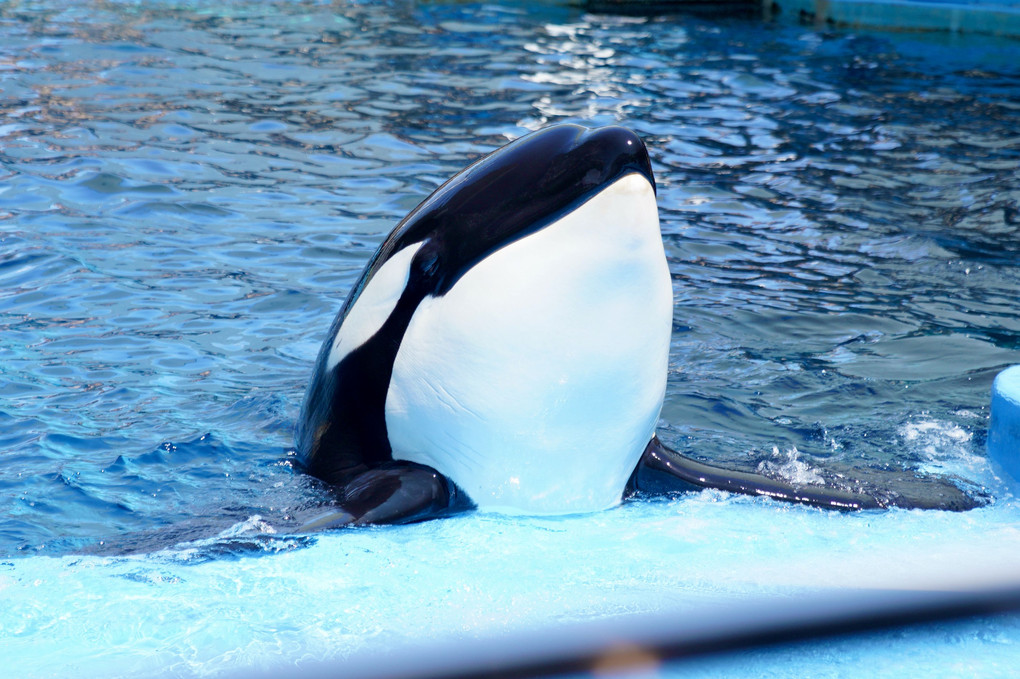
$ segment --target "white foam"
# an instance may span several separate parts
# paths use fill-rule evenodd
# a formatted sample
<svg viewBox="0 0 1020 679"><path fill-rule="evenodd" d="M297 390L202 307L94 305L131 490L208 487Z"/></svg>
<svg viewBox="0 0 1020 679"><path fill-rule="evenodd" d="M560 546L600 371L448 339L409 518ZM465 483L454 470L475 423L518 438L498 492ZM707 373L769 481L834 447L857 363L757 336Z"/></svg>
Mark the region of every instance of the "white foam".
<svg viewBox="0 0 1020 679"><path fill-rule="evenodd" d="M796 446L789 449L784 453L780 453L778 447L773 446L772 455L773 459L760 462L758 466L758 472L771 476L776 476L794 485L824 485L824 479L818 470L802 459Z"/></svg>
<svg viewBox="0 0 1020 679"><path fill-rule="evenodd" d="M974 454L972 442L973 434L957 424L936 419L925 418L915 421L908 422L900 427L899 432L907 449L915 456L925 461L917 468L924 473L939 474L955 474L965 478L977 480L988 470L987 458Z"/></svg>

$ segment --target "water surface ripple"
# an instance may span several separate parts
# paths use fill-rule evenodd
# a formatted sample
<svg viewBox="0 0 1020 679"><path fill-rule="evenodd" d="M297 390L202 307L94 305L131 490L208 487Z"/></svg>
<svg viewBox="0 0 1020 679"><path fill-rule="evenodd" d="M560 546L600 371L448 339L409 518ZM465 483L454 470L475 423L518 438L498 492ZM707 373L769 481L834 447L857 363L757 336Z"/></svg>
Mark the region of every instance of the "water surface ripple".
<svg viewBox="0 0 1020 679"><path fill-rule="evenodd" d="M675 327L662 436L694 455L745 467L905 468L956 474L977 485L990 483L983 447L990 379L1020 357L1020 134L1020 76L1016 46L978 47L907 37L822 32L792 24L682 17L612 17L544 3L522 6L429 3L41 2L0 4L0 554L57 552L214 517L225 526L259 513L272 523L318 498L315 486L290 470L292 428L318 344L364 263L395 222L449 176L475 158L532 129L556 122L630 125L646 139L657 175L662 224L675 290Z"/></svg>

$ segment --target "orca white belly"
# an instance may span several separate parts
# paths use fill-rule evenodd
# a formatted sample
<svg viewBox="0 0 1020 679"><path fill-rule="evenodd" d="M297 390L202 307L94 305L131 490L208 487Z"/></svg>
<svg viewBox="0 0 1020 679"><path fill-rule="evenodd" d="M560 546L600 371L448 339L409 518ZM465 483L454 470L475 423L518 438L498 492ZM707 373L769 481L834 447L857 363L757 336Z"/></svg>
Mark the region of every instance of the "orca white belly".
<svg viewBox="0 0 1020 679"><path fill-rule="evenodd" d="M402 339L394 364L385 404L386 426L394 458L428 465L450 478L483 510L538 514L569 513L601 510L619 503L625 486L655 428L664 395L672 317L671 282L663 249L653 188L643 176L629 173L556 222L501 248L470 269L444 296L426 297L417 308Z"/></svg>

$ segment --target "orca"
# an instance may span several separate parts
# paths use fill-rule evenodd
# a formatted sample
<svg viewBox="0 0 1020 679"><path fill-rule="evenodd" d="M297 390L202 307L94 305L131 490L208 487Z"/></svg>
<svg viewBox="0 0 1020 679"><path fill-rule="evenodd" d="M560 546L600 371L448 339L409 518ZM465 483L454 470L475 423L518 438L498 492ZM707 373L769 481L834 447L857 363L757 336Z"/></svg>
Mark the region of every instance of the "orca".
<svg viewBox="0 0 1020 679"><path fill-rule="evenodd" d="M632 130L617 126L595 129L564 123L530 133L479 159L435 190L394 228L372 257L336 317L319 352L295 431L299 465L334 489L335 503L329 513L305 526L308 531L345 525L413 522L471 509L530 514L567 514L604 510L635 494L670 492L708 487L839 509L879 508L888 504L880 498L826 487L798 486L754 474L725 470L692 460L665 446L655 434L665 392L673 314L672 284L659 227L655 180L645 144Z"/></svg>

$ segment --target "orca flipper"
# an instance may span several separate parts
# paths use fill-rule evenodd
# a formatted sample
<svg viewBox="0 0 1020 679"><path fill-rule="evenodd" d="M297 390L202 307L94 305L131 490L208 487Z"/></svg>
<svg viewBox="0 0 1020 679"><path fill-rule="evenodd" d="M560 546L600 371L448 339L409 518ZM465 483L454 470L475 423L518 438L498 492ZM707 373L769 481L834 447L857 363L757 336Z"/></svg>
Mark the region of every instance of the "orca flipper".
<svg viewBox="0 0 1020 679"><path fill-rule="evenodd" d="M454 484L430 467L410 462L391 462L355 475L338 488L339 500L330 511L302 526L298 532L312 532L351 525L402 524L428 520L469 508L470 504Z"/></svg>
<svg viewBox="0 0 1020 679"><path fill-rule="evenodd" d="M872 496L817 486L798 486L782 481L751 473L725 469L705 464L684 456L662 444L654 434L627 486L633 492L658 494L667 491L698 490L702 488L713 488L740 494L769 496L776 499L833 509L851 510L884 508L887 504Z"/></svg>
<svg viewBox="0 0 1020 679"><path fill-rule="evenodd" d="M947 480L927 478L906 493L893 491L870 494L847 491L823 486L797 485L753 473L729 470L695 461L665 446L657 436L653 436L628 484L628 493L658 494L713 488L740 494L769 496L779 500L838 510L854 510L896 507L911 509L932 509L952 511L967 511L987 504L987 498L974 498Z"/></svg>

